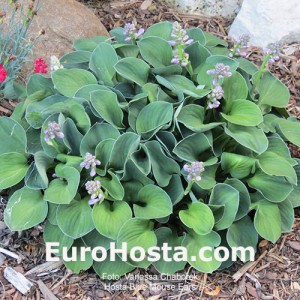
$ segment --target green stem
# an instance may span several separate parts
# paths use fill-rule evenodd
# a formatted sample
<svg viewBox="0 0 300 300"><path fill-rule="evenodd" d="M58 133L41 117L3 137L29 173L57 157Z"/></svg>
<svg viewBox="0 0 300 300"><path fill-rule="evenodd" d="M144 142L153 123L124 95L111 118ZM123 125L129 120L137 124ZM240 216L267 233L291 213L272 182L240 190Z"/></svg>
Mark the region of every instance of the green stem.
<svg viewBox="0 0 300 300"><path fill-rule="evenodd" d="M257 75L254 80L250 93L250 96L253 97L255 90L260 81L267 64L270 57L267 55L266 55L260 68Z"/></svg>
<svg viewBox="0 0 300 300"><path fill-rule="evenodd" d="M184 193L184 195L190 194L188 193L191 191L194 181L192 180L190 181L189 181L188 185Z"/></svg>
<svg viewBox="0 0 300 300"><path fill-rule="evenodd" d="M186 67L187 70L191 77L191 79L193 75L193 71L190 61Z"/></svg>

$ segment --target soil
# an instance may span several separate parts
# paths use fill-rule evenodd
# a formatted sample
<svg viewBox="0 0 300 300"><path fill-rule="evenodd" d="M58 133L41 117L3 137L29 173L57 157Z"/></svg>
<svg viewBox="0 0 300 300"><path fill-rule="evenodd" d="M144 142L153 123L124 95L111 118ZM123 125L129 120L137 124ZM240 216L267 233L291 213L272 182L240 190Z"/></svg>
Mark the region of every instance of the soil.
<svg viewBox="0 0 300 300"><path fill-rule="evenodd" d="M0 198L0 249L4 248L18 255L19 259L11 258L7 255L3 260L0 252L0 299L11 300L32 299L82 299L91 300L102 299L106 300L113 299L147 299L151 300L166 299L259 299L292 300L300 299L300 209L295 210L295 223L291 232L283 235L275 245L262 239L259 244L256 261L244 265L239 261L228 269L210 274L204 274L189 268L179 274L189 274L189 280L183 280L181 275L178 280L166 280L162 278L154 281L150 276L158 275L153 268L146 270L136 270L130 275L142 275L139 280L124 277L116 282L101 280L93 272L85 272L78 275L73 274L62 265L57 264L45 269L41 268L45 262L45 254L41 226L22 232L10 232L3 222L3 212L6 202L5 198ZM164 20L179 21L187 27L198 27L227 40L227 34L230 21L218 17L214 18L197 17L178 13L170 9L155 0L138 1L140 0L119 1L79 0L95 11L108 30L122 25L126 22L131 21L145 28L154 23ZM271 71L289 87L291 98L288 108L289 112L299 118L300 114L300 44L285 45L280 62L271 67ZM3 276L3 271L8 265L24 275L37 287L29 296L23 297ZM16 105L13 101L8 101L0 103L0 115L10 115ZM249 49L248 58L259 65L262 57L261 50L254 47ZM298 147L290 146L293 156L300 157L300 152ZM121 286L133 289L121 291L111 291L115 286ZM142 3L146 9L141 9ZM43 282L46 286L47 292L43 286ZM38 270L33 272L38 265Z"/></svg>

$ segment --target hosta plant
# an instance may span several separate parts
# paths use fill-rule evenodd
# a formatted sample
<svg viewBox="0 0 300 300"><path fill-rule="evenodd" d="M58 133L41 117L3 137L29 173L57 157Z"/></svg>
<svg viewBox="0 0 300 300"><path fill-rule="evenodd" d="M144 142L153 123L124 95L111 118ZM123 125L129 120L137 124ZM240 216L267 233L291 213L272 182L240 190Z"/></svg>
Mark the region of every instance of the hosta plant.
<svg viewBox="0 0 300 300"><path fill-rule="evenodd" d="M201 247L208 246L213 248L221 245L230 249L235 246L256 247L260 237L275 243L282 233L290 231L294 220L293 208L300 205L300 160L292 158L285 142L289 141L300 147L300 123L285 110L289 100L289 90L265 68L267 63L277 59L277 52L272 47L266 53L264 64L260 69L236 52L227 49L227 43L196 28L185 31L176 23L162 22L138 32L132 25L112 30L110 39L104 36L74 41L75 51L63 56L49 78L35 73L28 82L26 100L18 105L12 117L0 118L0 190L9 189L9 198L4 215L6 223L12 231L26 230L43 222L45 242L59 242L61 247L103 246L108 249L111 241L119 246L125 241L129 250L136 245L145 249L165 242L172 246L185 246L188 253L188 262L153 262L158 272L173 273L184 268L186 263L203 272L209 272L229 266L232 262L204 261L192 259ZM147 259L138 262L111 261L97 262L87 261L65 262L66 266L76 272L93 268L101 277L103 273L120 275L139 267L146 268L151 264Z"/></svg>

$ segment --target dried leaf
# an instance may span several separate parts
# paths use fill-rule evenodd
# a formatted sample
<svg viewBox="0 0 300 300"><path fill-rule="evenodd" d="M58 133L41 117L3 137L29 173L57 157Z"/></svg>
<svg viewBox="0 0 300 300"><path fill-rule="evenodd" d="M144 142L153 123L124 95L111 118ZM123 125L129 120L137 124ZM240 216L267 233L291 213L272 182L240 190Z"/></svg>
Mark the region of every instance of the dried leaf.
<svg viewBox="0 0 300 300"><path fill-rule="evenodd" d="M216 286L216 288L214 290L210 291L207 289L204 290L204 293L207 295L212 296L216 296L220 293L221 289L221 288L220 286Z"/></svg>
<svg viewBox="0 0 300 300"><path fill-rule="evenodd" d="M152 2L152 0L147 0L143 1L143 2L140 7L141 10L146 10L151 6Z"/></svg>
<svg viewBox="0 0 300 300"><path fill-rule="evenodd" d="M288 245L293 249L299 251L300 251L300 242L294 241L288 241Z"/></svg>

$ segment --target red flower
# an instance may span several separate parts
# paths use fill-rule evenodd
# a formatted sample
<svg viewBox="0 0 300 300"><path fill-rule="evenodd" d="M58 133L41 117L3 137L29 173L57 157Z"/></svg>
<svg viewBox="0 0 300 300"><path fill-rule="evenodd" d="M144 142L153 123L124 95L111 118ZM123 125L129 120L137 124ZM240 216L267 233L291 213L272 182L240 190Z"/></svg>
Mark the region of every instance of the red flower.
<svg viewBox="0 0 300 300"><path fill-rule="evenodd" d="M34 61L34 68L35 66L34 71L36 73L45 73L49 72L47 70L48 66L45 62L43 58L40 58Z"/></svg>
<svg viewBox="0 0 300 300"><path fill-rule="evenodd" d="M7 73L7 69L6 71L1 63L0 66L0 83L2 83L6 80L8 72Z"/></svg>

